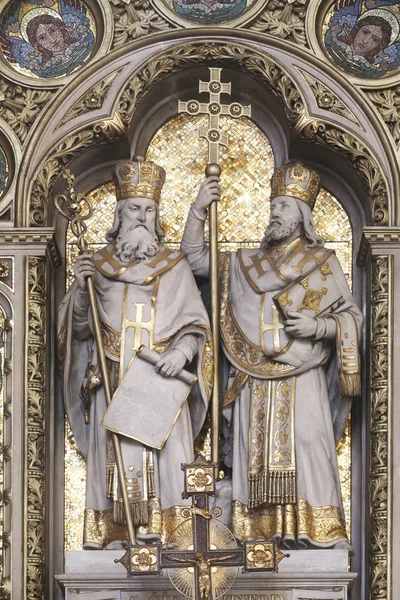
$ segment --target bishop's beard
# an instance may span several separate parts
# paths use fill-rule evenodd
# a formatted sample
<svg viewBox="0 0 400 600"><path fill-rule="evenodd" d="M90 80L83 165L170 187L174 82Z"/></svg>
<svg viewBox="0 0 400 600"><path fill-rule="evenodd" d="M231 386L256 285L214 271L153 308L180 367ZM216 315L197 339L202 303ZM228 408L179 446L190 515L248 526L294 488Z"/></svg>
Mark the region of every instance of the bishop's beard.
<svg viewBox="0 0 400 600"><path fill-rule="evenodd" d="M265 230L264 237L261 243L261 248L266 249L271 246L275 242L284 240L290 236L296 229L301 221L301 217L295 217L289 221L275 220L277 221L271 221Z"/></svg>
<svg viewBox="0 0 400 600"><path fill-rule="evenodd" d="M135 259L143 260L154 257L159 250L159 241L155 232L150 232L144 225L140 226L136 223L132 224L128 227L122 223L119 233L116 239L116 244L115 251L118 258L123 262L128 262Z"/></svg>

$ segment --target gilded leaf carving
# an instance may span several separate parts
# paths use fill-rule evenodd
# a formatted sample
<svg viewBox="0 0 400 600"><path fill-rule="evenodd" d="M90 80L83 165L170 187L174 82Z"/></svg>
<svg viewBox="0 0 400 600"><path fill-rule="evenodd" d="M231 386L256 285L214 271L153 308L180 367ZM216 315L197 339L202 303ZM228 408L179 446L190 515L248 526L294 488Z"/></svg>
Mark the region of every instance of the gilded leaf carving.
<svg viewBox="0 0 400 600"><path fill-rule="evenodd" d="M249 29L267 34L296 43L303 46L307 46L307 41L305 31L305 19L306 11L309 0L270 0L266 5L265 9L253 24L249 25Z"/></svg>
<svg viewBox="0 0 400 600"><path fill-rule="evenodd" d="M381 256L373 256L371 264L372 269L371 326L371 373L370 439L369 496L370 549L369 566L369 600L377 600L388 597L388 587L387 574L390 569L390 559L388 555L390 528L388 509L389 496L391 492L389 459L391 438L389 415L389 365L391 346L389 337L392 326L392 315L389 309L389 300L391 293L391 257L385 255Z"/></svg>
<svg viewBox="0 0 400 600"><path fill-rule="evenodd" d="M303 76L309 85L319 108L344 117L357 125L359 123L354 114L334 92L327 86L306 71L300 70Z"/></svg>
<svg viewBox="0 0 400 600"><path fill-rule="evenodd" d="M44 572L46 545L44 524L45 520L45 473L46 469L45 438L45 389L47 328L46 323L46 259L42 257L28 257L27 272L28 285L27 312L29 316L27 336L28 346L27 378L28 384L27 405L26 409L27 419L27 437L26 441L27 469L25 476L27 482L26 521L27 536L25 541L27 558L26 569L26 599L31 600L41 600L44 596Z"/></svg>
<svg viewBox="0 0 400 600"><path fill-rule="evenodd" d="M3 77L0 77L0 118L4 119L14 131L23 144L32 126L43 109L51 99L55 93L55 91L30 89L9 81Z"/></svg>
<svg viewBox="0 0 400 600"><path fill-rule="evenodd" d="M389 222L388 197L386 184L382 172L377 163L370 149L353 135L330 125L322 121L314 120L316 121L306 123L303 127L300 126L299 136L306 140L323 145L328 145L352 164L359 174L369 194L374 225L387 225Z"/></svg>
<svg viewBox="0 0 400 600"><path fill-rule="evenodd" d="M134 40L156 32L160 32L175 28L175 26L169 23L159 14L154 9L148 0L135 0L132 2L124 0L111 0L114 22L114 29L113 48L118 48Z"/></svg>
<svg viewBox="0 0 400 600"><path fill-rule="evenodd" d="M393 138L397 149L400 149L400 86L395 86L397 87L375 91L371 91L366 92L367 96L378 110L387 126Z"/></svg>
<svg viewBox="0 0 400 600"><path fill-rule="evenodd" d="M100 108L102 107L108 92L112 84L118 75L121 69L119 69L106 76L90 88L86 93L81 96L67 112L60 124L60 126L81 115Z"/></svg>

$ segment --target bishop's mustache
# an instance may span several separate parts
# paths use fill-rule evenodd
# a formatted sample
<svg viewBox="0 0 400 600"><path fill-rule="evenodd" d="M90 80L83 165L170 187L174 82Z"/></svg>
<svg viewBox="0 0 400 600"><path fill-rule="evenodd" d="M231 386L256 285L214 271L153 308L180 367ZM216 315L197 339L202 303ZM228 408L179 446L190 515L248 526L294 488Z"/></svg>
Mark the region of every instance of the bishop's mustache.
<svg viewBox="0 0 400 600"><path fill-rule="evenodd" d="M148 227L143 223L139 222L135 222L131 224L126 230L128 232L132 231L138 227L142 227L148 231L150 231Z"/></svg>

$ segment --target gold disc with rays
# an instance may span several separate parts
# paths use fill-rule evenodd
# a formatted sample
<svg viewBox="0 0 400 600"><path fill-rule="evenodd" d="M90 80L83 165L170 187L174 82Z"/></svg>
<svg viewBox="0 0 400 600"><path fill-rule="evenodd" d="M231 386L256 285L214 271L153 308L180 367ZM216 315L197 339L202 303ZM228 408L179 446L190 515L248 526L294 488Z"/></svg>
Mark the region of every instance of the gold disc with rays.
<svg viewBox="0 0 400 600"><path fill-rule="evenodd" d="M214 600L223 596L231 588L235 581L238 574L238 567L213 566L211 563L210 569L212 597ZM237 549L238 545L236 540L231 531L218 519L212 518L209 522L209 529L210 549L226 550L229 555L229 549ZM192 567L183 567L181 568L172 568L168 569L168 575L171 582L176 589L187 598L193 599L195 594L195 587L194 583L195 569ZM193 538L192 519L188 519L179 525L173 532L168 540L167 549L174 551L188 551L193 550Z"/></svg>

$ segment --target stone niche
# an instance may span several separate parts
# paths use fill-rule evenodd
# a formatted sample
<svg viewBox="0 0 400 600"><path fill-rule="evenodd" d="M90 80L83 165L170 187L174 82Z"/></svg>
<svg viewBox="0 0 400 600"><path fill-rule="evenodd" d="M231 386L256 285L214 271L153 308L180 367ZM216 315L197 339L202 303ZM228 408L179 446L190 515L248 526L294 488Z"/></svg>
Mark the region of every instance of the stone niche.
<svg viewBox="0 0 400 600"><path fill-rule="evenodd" d="M351 592L352 584L357 575L348 571L349 555L347 550L298 550L289 552L290 556L281 562L278 573L248 574L240 573L231 589L220 600L351 600ZM124 551L117 550L93 551L82 551L66 553L65 573L55 576L65 594L66 600L179 600L183 597L174 588L165 572L160 576L142 576L132 579L127 578L125 568L120 564L114 563L114 559L120 559Z"/></svg>

